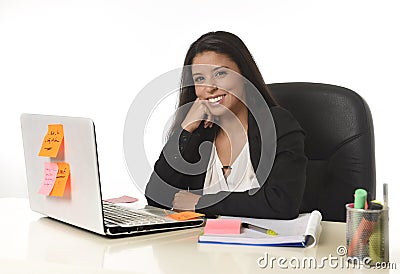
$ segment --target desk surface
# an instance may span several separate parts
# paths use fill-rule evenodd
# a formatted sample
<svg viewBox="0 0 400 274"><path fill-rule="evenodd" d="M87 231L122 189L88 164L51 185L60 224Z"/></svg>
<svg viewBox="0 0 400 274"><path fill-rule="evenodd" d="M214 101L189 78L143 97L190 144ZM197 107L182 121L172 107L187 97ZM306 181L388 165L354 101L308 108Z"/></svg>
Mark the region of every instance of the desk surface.
<svg viewBox="0 0 400 274"><path fill-rule="evenodd" d="M197 243L197 237L203 228L199 228L119 239L109 239L53 220L31 211L27 199L3 198L0 202L0 230L1 234L0 239L1 246L0 253L0 273L148 273L267 273L271 271L288 270L279 267L277 261L264 267L260 267L259 262L266 263L259 258L267 258L270 263L272 258L284 257L288 260L282 265L294 271L300 271L294 268L288 263L307 258L316 258L316 262L324 264L323 271L334 271L341 270L352 273L360 272L360 269L345 268L341 268L340 263L343 257L338 255L337 247L345 245L345 223L323 222L320 240L317 246L313 248L306 248L259 247L203 244ZM390 247L390 269L380 270L385 273L397 273L400 268L399 258L400 248L391 242ZM333 261L330 267L329 261L323 262L323 257L337 257ZM313 267L300 269L310 271L322 271ZM363 268L362 272L372 270Z"/></svg>

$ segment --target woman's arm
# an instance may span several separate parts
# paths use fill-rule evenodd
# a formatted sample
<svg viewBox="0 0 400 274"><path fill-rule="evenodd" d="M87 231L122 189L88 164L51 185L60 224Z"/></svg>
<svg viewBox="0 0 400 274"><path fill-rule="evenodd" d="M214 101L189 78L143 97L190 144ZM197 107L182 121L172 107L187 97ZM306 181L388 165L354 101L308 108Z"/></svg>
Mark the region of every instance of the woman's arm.
<svg viewBox="0 0 400 274"><path fill-rule="evenodd" d="M214 129L200 127L192 133L182 129L180 132L176 132L170 136L154 166L154 170L146 187L145 195L149 205L165 208L172 208L172 204L175 194L181 190L193 190L202 188L204 178L204 174L195 174L191 169L191 164L195 163L201 168L205 168L209 160L200 158L209 154L205 153L199 153L199 145L206 140L212 140Z"/></svg>
<svg viewBox="0 0 400 274"><path fill-rule="evenodd" d="M303 130L298 126L297 122L293 124L289 122L292 126L290 131L277 129L277 149L274 164L267 180L256 193L250 196L249 191L243 192L222 192L202 196L199 200L196 207L196 211L204 213L207 215L221 215L244 216L259 218L266 218L289 219L297 217L305 188L306 178L306 169L307 159L304 153L304 140L305 136Z"/></svg>

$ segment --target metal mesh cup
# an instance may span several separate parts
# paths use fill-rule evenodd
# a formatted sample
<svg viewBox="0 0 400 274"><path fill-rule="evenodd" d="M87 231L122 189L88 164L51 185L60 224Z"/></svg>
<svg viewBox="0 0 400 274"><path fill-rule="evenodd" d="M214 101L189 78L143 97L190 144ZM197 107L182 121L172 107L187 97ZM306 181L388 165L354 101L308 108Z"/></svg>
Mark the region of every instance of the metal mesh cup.
<svg viewBox="0 0 400 274"><path fill-rule="evenodd" d="M374 265L379 262L389 262L389 253L388 208L375 210L354 209L354 204L346 204L346 241L348 261L351 261L370 265Z"/></svg>

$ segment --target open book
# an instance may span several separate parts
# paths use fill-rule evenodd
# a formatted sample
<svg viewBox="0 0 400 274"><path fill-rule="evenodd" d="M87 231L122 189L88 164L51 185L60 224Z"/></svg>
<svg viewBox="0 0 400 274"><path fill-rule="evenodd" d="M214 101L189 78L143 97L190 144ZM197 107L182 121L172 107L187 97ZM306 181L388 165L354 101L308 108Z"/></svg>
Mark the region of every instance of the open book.
<svg viewBox="0 0 400 274"><path fill-rule="evenodd" d="M234 217L225 216L219 217L226 219L239 219L244 222L275 231L278 235L274 236L270 236L264 233L250 229L242 228L240 234L203 234L199 236L199 243L232 244L250 245L269 246L312 247L317 244L321 230L321 223L322 217L320 211L315 210L311 213L300 214L298 218L291 220L261 219Z"/></svg>

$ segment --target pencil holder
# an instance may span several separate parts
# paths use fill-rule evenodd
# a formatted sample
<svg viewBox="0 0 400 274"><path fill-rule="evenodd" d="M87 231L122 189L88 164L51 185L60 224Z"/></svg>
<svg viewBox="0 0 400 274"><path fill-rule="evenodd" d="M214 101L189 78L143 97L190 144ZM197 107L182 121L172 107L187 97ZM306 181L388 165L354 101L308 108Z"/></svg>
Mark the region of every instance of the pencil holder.
<svg viewBox="0 0 400 274"><path fill-rule="evenodd" d="M346 240L348 261L353 262L371 265L374 265L379 262L389 262L389 235L388 224L389 226L388 208L382 209L370 209L366 210L362 209L354 209L354 204L346 204Z"/></svg>

